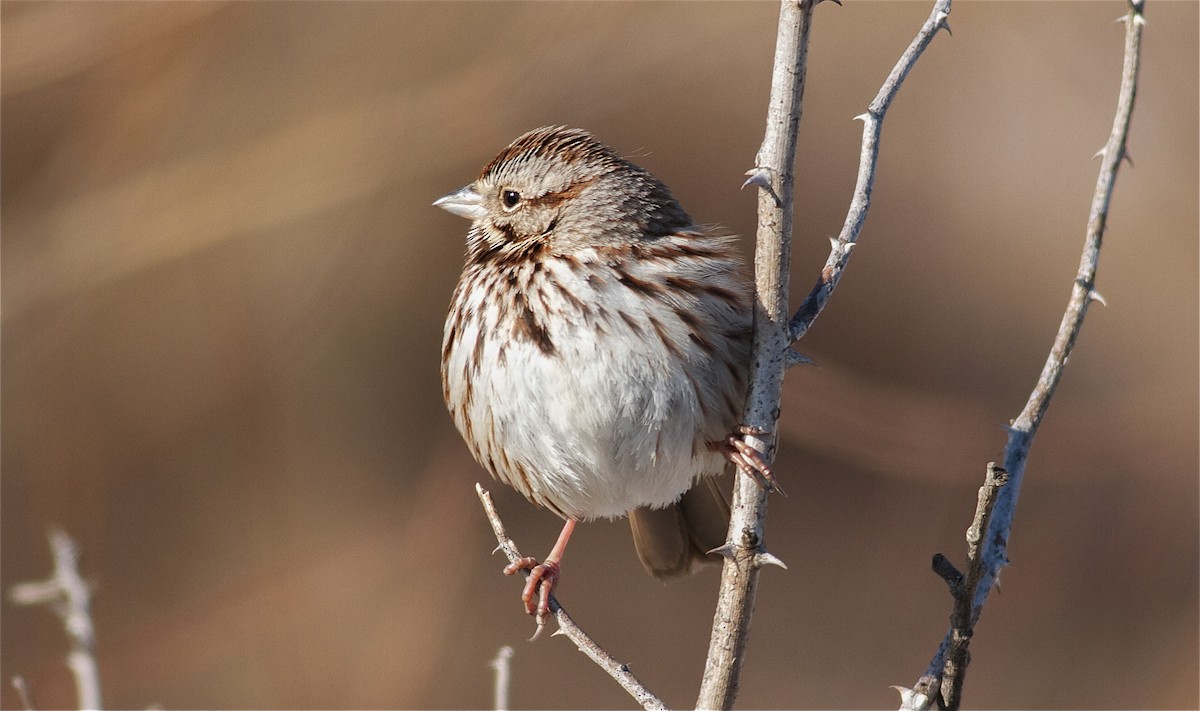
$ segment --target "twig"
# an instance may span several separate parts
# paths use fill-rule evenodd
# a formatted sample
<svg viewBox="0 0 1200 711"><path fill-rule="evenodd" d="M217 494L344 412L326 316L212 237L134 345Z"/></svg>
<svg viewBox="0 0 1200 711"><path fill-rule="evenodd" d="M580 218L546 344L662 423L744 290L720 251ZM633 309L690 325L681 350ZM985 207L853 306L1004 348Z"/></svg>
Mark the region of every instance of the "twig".
<svg viewBox="0 0 1200 711"><path fill-rule="evenodd" d="M35 708L27 685L23 677L19 675L14 675L11 679L11 684L17 692L22 703L22 708L26 711L34 711Z"/></svg>
<svg viewBox="0 0 1200 711"><path fill-rule="evenodd" d="M78 550L71 538L61 529L52 529L49 534L50 545L54 563L54 574L48 580L14 584L9 592L10 601L20 605L48 605L61 619L73 645L67 660L76 682L79 709L102 709L98 670L94 654L95 638L90 612L90 587L77 571Z"/></svg>
<svg viewBox="0 0 1200 711"><path fill-rule="evenodd" d="M758 223L755 254L755 278L754 329L749 388L742 423L763 435L747 435L746 442L763 454L768 463L774 456L775 430L777 422L789 341L786 328L788 313L788 271L790 262L796 134L801 114L809 31L815 0L781 0L769 107L764 139L745 185L760 186L758 197ZM764 540L767 493L752 477L740 472L735 479L730 526L725 546L721 550L725 558L705 669L697 703L700 709L731 709L735 698L752 616L759 569L767 561Z"/></svg>
<svg viewBox="0 0 1200 711"><path fill-rule="evenodd" d="M940 688L941 697L946 708L957 708L961 698L961 692L969 659L969 643L974 631L973 602L984 570L983 539L1000 492L1008 480L1008 472L993 462L988 464L984 485L979 488L977 507L972 523L966 533L968 548L968 572L964 577L942 554L935 554L933 561L933 570L947 582L954 602L951 618L951 629L947 641Z"/></svg>
<svg viewBox="0 0 1200 711"><path fill-rule="evenodd" d="M615 680L646 710L666 710L665 704L642 684L632 673L626 665L618 661L602 648L575 623L553 595L549 599L550 610L559 626L559 632L573 641L581 652L590 658ZM480 484L476 484L476 490L499 545L497 549L503 552L510 562L516 562L522 557L514 542L507 534L489 493ZM522 571L523 575L528 576L529 571Z"/></svg>
<svg viewBox="0 0 1200 711"><path fill-rule="evenodd" d="M969 617L970 628L977 623L983 607L1003 568L1008 562L1006 551L1029 450L1073 348L1091 301L1102 301L1094 288L1099 255L1117 171L1126 154L1125 148L1137 86L1142 31L1145 24L1143 0L1130 0L1128 13L1124 18L1126 26L1121 86L1112 131L1100 155L1102 161L1090 211L1080 265L1064 315L1044 367L1023 410L1010 427L1004 455L1004 468L1009 472L1008 483L1000 489L983 539L982 568ZM944 638L925 673L911 691L902 689L902 709L926 709L947 689L943 679L950 663L949 652L953 645L953 628ZM955 697L940 699L948 708L955 708L960 701L961 683Z"/></svg>
<svg viewBox="0 0 1200 711"><path fill-rule="evenodd" d="M859 168L852 201L842 229L838 237L831 240L831 252L817 281L789 323L789 332L792 342L802 338L822 311L841 278L866 219L873 189L883 119L906 76L940 29L950 30L947 21L951 8L951 0L938 0L924 25L894 67L865 113L856 117L864 122Z"/></svg>
<svg viewBox="0 0 1200 711"><path fill-rule="evenodd" d="M509 693L511 682L511 659L514 654L513 648L507 645L500 648L495 659L491 662L491 667L495 672L493 702L494 711L507 711L509 704Z"/></svg>

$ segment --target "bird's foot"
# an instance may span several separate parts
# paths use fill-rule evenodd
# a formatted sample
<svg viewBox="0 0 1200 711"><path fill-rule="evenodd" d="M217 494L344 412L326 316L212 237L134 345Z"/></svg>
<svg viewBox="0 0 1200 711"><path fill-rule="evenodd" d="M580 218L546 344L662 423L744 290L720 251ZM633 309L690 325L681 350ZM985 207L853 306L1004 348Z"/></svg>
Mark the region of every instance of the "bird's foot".
<svg viewBox="0 0 1200 711"><path fill-rule="evenodd" d="M770 433L765 430L744 425L741 425L722 442L720 442L718 448L740 471L749 476L763 489L769 492L774 491L786 496L775 477L770 465L758 450L745 441L744 436L763 436Z"/></svg>
<svg viewBox="0 0 1200 711"><path fill-rule="evenodd" d="M550 600L560 574L560 567L557 562L548 560L541 564L533 557L524 557L504 568L505 575L513 575L522 570L529 572L521 597L527 613L535 617L538 627L533 638L538 636L550 614Z"/></svg>

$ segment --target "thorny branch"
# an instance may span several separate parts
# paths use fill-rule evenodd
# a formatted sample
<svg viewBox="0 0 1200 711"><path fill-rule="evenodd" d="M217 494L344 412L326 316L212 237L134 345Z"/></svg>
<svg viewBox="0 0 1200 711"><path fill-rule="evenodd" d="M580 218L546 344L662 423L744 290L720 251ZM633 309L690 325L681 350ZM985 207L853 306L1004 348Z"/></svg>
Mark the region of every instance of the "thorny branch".
<svg viewBox="0 0 1200 711"><path fill-rule="evenodd" d="M69 535L59 529L52 529L49 534L50 545L54 563L54 572L51 578L43 581L19 583L12 586L9 592L10 601L20 605L48 605L59 616L72 643L67 663L76 681L78 705L79 709L98 710L102 708L98 669L95 657L95 637L90 611L91 589L79 573L77 565L79 555L77 547Z"/></svg>
<svg viewBox="0 0 1200 711"><path fill-rule="evenodd" d="M864 115L864 137L856 188L846 222L818 282L795 316L788 320L790 252L793 210L793 171L797 130L801 115L808 39L813 9L819 0L782 0L765 137L745 185L758 185L758 225L755 258L756 292L751 380L743 423L756 431L773 432L777 424L784 372L789 365L805 361L788 347L806 332L836 286L867 215L873 183L882 121L903 80L939 29L946 28L951 0L939 0L917 36L899 60ZM735 699L753 609L759 569L766 564L782 564L765 549L764 535L767 495L750 477L739 473L735 483L731 521L726 544L721 550L726 558L698 708L731 708ZM747 442L773 459L774 438L769 434L761 437L747 437Z"/></svg>
<svg viewBox="0 0 1200 711"><path fill-rule="evenodd" d="M789 332L792 342L802 338L822 311L841 278L865 221L871 200L883 120L903 81L940 29L950 30L947 20L951 9L951 0L938 0L926 22L894 67L865 113L855 118L864 122L859 168L851 204L839 237L831 240L831 252L817 281L789 323Z"/></svg>
<svg viewBox="0 0 1200 711"><path fill-rule="evenodd" d="M809 30L816 0L782 0L781 6L765 136L746 184L758 185L758 226L755 253L755 293L750 383L742 422L762 435L746 436L746 442L763 454L768 463L774 456L774 432L778 416L788 344L786 329L796 134L801 114ZM764 563L779 561L764 550L764 529L768 491L739 469L734 485L729 532L721 551L725 558L709 646L697 707L703 709L731 709L736 696L753 609L759 570Z"/></svg>
<svg viewBox="0 0 1200 711"><path fill-rule="evenodd" d="M1089 303L1103 300L1095 290L1096 271L1117 171L1126 154L1126 143L1136 92L1144 18L1144 0L1130 0L1128 13L1123 19L1126 25L1121 85L1112 129L1106 144L1099 154L1102 161L1092 201L1080 265L1064 315L1044 367L1022 412L1011 424L1004 454L1004 468L1008 473L1008 483L998 491L990 519L986 525L981 556L983 562L966 629L973 629L1002 568L1008 563L1006 550L1028 453L1082 326ZM951 670L955 631L953 627L943 640L925 673L911 690L901 689L902 709L926 709L935 701L947 708L957 708L961 700L962 668ZM964 648L958 658L965 666L968 637L958 645Z"/></svg>
<svg viewBox="0 0 1200 711"><path fill-rule="evenodd" d="M643 685L633 674L626 665L618 661L602 648L576 624L555 598L551 596L549 602L551 612L559 626L559 634L563 634L576 644L578 648L618 682L645 710L666 710L665 704ZM502 551L510 562L516 562L522 557L514 542L507 534L490 495L480 484L476 484L476 490L498 542L498 550ZM527 577L530 571L521 571Z"/></svg>

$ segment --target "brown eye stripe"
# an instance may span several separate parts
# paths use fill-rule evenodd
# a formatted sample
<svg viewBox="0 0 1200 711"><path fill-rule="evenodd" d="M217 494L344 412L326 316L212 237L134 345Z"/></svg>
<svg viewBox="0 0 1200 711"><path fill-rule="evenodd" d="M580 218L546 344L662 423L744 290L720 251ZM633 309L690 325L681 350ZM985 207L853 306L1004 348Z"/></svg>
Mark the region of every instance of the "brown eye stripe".
<svg viewBox="0 0 1200 711"><path fill-rule="evenodd" d="M528 199L528 204L537 207L554 207L565 201L575 198L596 181L594 177L586 180L577 181L563 190L555 192L549 192L543 195Z"/></svg>

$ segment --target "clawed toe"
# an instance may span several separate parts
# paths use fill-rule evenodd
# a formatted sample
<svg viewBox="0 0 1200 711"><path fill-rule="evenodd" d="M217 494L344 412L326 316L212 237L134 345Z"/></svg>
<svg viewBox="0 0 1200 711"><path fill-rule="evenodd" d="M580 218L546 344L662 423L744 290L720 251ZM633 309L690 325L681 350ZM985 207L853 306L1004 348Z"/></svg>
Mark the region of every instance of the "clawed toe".
<svg viewBox="0 0 1200 711"><path fill-rule="evenodd" d="M741 471L752 478L761 488L769 492L776 491L782 495L787 496L779 484L769 464L758 450L746 442L743 437L747 435L758 436L769 434L764 430L742 425L722 443L721 449L727 458Z"/></svg>
<svg viewBox="0 0 1200 711"><path fill-rule="evenodd" d="M504 568L505 575L512 575L526 569L529 573L521 597L527 613L535 617L538 629L534 636L535 639L550 615L550 599L559 577L560 569L558 563L550 561L542 563L531 557L524 557Z"/></svg>

